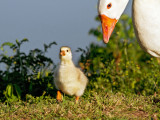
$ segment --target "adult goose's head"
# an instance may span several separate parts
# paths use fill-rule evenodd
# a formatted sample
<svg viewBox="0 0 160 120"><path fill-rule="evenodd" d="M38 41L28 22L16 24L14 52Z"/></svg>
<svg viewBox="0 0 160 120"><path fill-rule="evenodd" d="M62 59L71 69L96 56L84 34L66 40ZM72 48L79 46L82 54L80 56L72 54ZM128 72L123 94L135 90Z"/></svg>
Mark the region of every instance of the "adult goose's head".
<svg viewBox="0 0 160 120"><path fill-rule="evenodd" d="M98 5L98 10L102 25L103 37L103 39L104 43L108 43L109 41L109 39L112 33L117 22L124 10L129 0L99 0Z"/></svg>

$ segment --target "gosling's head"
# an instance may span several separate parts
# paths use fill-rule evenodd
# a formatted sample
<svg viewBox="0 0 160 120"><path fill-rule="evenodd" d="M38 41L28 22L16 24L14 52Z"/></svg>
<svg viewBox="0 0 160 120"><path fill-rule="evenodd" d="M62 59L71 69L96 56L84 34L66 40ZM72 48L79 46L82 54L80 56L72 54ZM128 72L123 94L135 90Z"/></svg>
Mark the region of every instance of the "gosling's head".
<svg viewBox="0 0 160 120"><path fill-rule="evenodd" d="M71 60L72 58L71 48L70 48L66 46L62 46L60 49L60 59L63 60Z"/></svg>

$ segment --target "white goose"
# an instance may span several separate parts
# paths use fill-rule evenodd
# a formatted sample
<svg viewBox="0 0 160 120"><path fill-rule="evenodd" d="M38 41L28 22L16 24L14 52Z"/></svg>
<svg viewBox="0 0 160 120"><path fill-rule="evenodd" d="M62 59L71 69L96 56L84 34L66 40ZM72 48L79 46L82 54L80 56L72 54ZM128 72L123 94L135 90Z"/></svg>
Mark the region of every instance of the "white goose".
<svg viewBox="0 0 160 120"><path fill-rule="evenodd" d="M142 48L143 49L151 55L155 57L160 57L160 0L133 0L132 9L132 16L135 33L139 43ZM108 43L109 39L114 28L119 18L123 12L129 0L99 0L98 4L98 9L101 20L103 33L103 39L105 43Z"/></svg>

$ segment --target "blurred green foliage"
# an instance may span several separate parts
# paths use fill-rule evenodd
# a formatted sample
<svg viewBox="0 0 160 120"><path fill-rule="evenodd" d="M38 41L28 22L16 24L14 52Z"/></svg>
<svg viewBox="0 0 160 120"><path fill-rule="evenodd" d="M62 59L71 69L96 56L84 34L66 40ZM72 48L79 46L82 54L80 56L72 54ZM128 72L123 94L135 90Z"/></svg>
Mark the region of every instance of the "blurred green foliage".
<svg viewBox="0 0 160 120"><path fill-rule="evenodd" d="M123 15L117 24L111 36L109 43L105 45L97 45L92 43L89 47L86 48L86 50L79 48L78 48L77 52L82 52L81 57L79 61L80 67L85 71L88 76L90 82L89 83L89 88L106 91L110 91L115 92L120 91L126 93L131 92L129 93L134 93L138 94L147 95L158 93L160 93L160 66L157 58L153 58L148 54L142 50L136 40L132 23L132 19L126 15ZM101 24L96 28L94 28L89 31L89 34L94 35L100 42L102 39ZM96 21L100 23L100 21L98 17L96 17Z"/></svg>
<svg viewBox="0 0 160 120"><path fill-rule="evenodd" d="M44 50L37 49L31 50L30 50L28 54L25 53L21 51L21 45L26 42L28 42L27 38L20 41L16 40L16 41L15 45L14 43L6 42L1 45L1 49L3 52L0 56L0 62L1 66L2 64L6 66L7 67L2 70L0 70L0 94L1 100L13 101L21 99L25 99L26 94L30 94L36 96L44 95L53 94L52 89L53 91L53 83L52 85L53 77L53 71L55 67L55 65L53 61L49 58L45 56L46 51L53 45L57 45L55 44L57 43L53 42L48 45L44 44ZM4 47L8 47L13 51L12 55L7 55L7 51L5 51Z"/></svg>
<svg viewBox="0 0 160 120"><path fill-rule="evenodd" d="M127 16L128 15L123 15L117 24L108 44L98 45L92 43L85 49L78 48L76 52L81 52L81 56L79 61L79 65L89 78L88 93L90 90L107 92L109 91L114 92L118 92L138 94L144 95L159 94L160 92L160 67L158 59L152 57L141 49L136 40L132 23L132 19ZM40 96L51 95L56 94L55 89L53 82L54 77L53 77L55 66L56 66L52 60L44 55L47 51L52 45L56 45L55 41L48 45L44 44L44 50L36 49L30 50L28 54L24 53L21 49L22 44L29 41L26 39L22 39L24 40L18 41L17 39L15 43L5 42L0 47L2 52L0 55L0 64L7 66L2 70L0 70L0 101L5 101L10 102L22 99L23 100L27 100L29 95L36 96ZM99 26L90 30L88 34L93 35L100 41L102 41L102 36L100 20L97 16L95 21L99 22ZM10 56L6 52L5 47L9 47L12 52Z"/></svg>

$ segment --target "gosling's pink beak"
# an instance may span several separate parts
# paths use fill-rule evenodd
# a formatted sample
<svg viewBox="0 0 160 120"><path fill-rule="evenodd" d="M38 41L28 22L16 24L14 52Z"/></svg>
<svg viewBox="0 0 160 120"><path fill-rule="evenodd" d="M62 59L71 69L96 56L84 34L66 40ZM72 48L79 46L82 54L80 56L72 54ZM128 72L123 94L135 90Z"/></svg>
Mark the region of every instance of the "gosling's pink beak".
<svg viewBox="0 0 160 120"><path fill-rule="evenodd" d="M112 19L108 17L107 16L102 14L103 15L100 15L101 22L102 26L103 38L104 43L108 43L109 41L109 39L111 35L118 20L114 19Z"/></svg>

